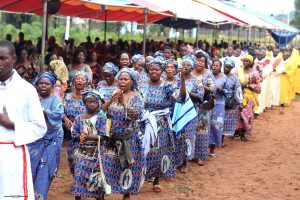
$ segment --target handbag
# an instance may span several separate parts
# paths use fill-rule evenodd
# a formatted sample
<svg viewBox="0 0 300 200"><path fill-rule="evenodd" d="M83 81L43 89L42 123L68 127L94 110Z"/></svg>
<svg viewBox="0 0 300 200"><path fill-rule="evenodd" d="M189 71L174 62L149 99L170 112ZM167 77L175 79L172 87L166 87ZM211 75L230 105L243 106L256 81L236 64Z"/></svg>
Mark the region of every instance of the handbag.
<svg viewBox="0 0 300 200"><path fill-rule="evenodd" d="M225 96L225 109L232 109L236 107L237 103L235 98L233 94L232 93L230 94Z"/></svg>
<svg viewBox="0 0 300 200"><path fill-rule="evenodd" d="M91 174L89 180L87 184L87 187L89 191L95 191L101 187L103 186L106 195L107 193L107 195L111 194L111 187L106 181L105 176L103 170L102 162L101 157L100 139L100 136L98 136L98 158L100 171Z"/></svg>
<svg viewBox="0 0 300 200"><path fill-rule="evenodd" d="M210 92L205 91L203 102L201 107L203 108L201 109L208 110L212 110L210 109L214 108L215 104L215 96L209 91Z"/></svg>

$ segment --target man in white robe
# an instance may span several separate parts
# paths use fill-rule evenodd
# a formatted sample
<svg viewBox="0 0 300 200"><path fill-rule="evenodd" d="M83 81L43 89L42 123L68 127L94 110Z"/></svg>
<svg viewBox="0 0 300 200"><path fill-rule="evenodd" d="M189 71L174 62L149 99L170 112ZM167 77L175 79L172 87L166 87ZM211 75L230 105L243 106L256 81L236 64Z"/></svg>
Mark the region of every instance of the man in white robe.
<svg viewBox="0 0 300 200"><path fill-rule="evenodd" d="M270 86L271 94L271 105L274 106L279 106L280 104L280 76L282 73L284 68L284 64L283 59L279 56L278 55L280 50L276 48L273 51L272 66L273 70L271 74L270 80L271 84Z"/></svg>
<svg viewBox="0 0 300 200"><path fill-rule="evenodd" d="M265 49L258 49L256 55L257 57L255 61L255 65L257 70L260 71L262 80L260 84L261 86L261 92L258 96L258 100L259 104L258 111L257 109L256 114L260 114L265 111L263 110L266 108L270 108L271 106L270 84L270 77L272 70L272 66L270 65L270 61L267 57L266 59L266 53Z"/></svg>
<svg viewBox="0 0 300 200"><path fill-rule="evenodd" d="M47 130L42 108L36 91L32 85L21 78L13 68L15 60L15 49L11 42L1 40L0 43L0 200L34 200L34 193L32 179L30 159L26 144L32 143L36 140L43 137Z"/></svg>

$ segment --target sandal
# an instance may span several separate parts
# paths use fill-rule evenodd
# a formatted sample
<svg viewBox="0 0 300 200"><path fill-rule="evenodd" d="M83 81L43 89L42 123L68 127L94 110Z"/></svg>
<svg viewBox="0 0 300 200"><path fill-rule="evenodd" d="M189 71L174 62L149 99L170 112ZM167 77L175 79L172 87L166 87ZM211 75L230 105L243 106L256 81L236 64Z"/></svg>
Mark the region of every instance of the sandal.
<svg viewBox="0 0 300 200"><path fill-rule="evenodd" d="M202 160L198 160L197 163L199 166L204 166L205 164L206 163Z"/></svg>
<svg viewBox="0 0 300 200"><path fill-rule="evenodd" d="M215 153L211 153L210 156L214 158L216 157L216 154Z"/></svg>
<svg viewBox="0 0 300 200"><path fill-rule="evenodd" d="M123 200L130 200L130 195L124 195Z"/></svg>
<svg viewBox="0 0 300 200"><path fill-rule="evenodd" d="M185 167L181 167L180 170L181 173L187 173L188 170L186 166Z"/></svg>
<svg viewBox="0 0 300 200"><path fill-rule="evenodd" d="M159 185L153 185L153 191L156 193L161 193L163 190L163 188Z"/></svg>

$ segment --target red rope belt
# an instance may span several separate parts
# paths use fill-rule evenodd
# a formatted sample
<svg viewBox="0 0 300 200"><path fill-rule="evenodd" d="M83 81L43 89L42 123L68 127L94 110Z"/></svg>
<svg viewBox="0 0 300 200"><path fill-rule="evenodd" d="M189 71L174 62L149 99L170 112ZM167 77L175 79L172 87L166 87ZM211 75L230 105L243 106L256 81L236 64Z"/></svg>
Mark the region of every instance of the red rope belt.
<svg viewBox="0 0 300 200"><path fill-rule="evenodd" d="M27 200L28 199L28 195L27 180L27 163L26 152L25 145L22 145L23 159L23 186L24 196L24 200ZM6 145L4 144L10 144L15 146L13 147L16 147L14 143L12 142L0 142L0 146L2 144Z"/></svg>

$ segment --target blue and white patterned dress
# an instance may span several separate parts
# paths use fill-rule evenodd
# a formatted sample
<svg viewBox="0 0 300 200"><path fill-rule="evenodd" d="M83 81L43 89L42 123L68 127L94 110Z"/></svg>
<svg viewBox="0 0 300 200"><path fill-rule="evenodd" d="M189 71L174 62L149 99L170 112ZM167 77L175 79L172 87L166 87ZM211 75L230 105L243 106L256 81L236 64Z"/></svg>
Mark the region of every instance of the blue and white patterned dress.
<svg viewBox="0 0 300 200"><path fill-rule="evenodd" d="M226 89L227 87L228 93L225 95L230 95L235 97L236 103L237 103L236 106L231 109L225 109L224 129L223 130L224 135L233 136L237 128L238 120L238 109L237 105L242 101L242 97L241 99L236 99L238 98L237 95L235 95L241 87L241 85L237 77L238 76L232 75L227 76Z"/></svg>
<svg viewBox="0 0 300 200"><path fill-rule="evenodd" d="M64 110L63 105L59 97L55 95L52 95L46 99L42 98L41 101L42 106L47 116L46 120L47 126L47 131L44 137L28 145L30 156L34 188L36 199L47 199L48 193L53 179L57 174L58 169L60 161L60 155L62 147L64 133L62 127L62 119L64 114Z"/></svg>
<svg viewBox="0 0 300 200"><path fill-rule="evenodd" d="M73 99L71 93L67 93L65 97L64 104L65 109L65 113L69 120L74 123L74 121L77 116L86 112L86 108L82 100ZM77 141L69 140L67 143L67 148L66 146L67 152L67 157L69 165L70 170L73 175L74 175L74 163L75 165L74 154L75 150L78 149L79 143L79 141Z"/></svg>
<svg viewBox="0 0 300 200"><path fill-rule="evenodd" d="M136 71L138 79L137 82L138 85L141 86L148 84L149 78L149 77L145 71L144 68L140 73L137 71Z"/></svg>
<svg viewBox="0 0 300 200"><path fill-rule="evenodd" d="M176 166L178 166L182 165L183 161L186 160L192 160L194 157L195 149L195 145L197 126L198 118L193 119L190 123L187 127L186 126L184 131L180 136L180 137L175 139L175 154ZM186 88L188 92L193 94L197 96L202 100L203 100L204 94L204 88L202 83L199 79L194 76L192 76L192 78L188 80L184 81L186 82ZM194 103L196 107L200 105Z"/></svg>
<svg viewBox="0 0 300 200"><path fill-rule="evenodd" d="M105 146L105 151L103 155L103 162L104 170L106 177L107 183L111 186L113 194L130 194L134 195L138 194L144 182L145 178L145 171L146 165L143 146L142 145L142 139L140 138L140 134L138 121L142 116L144 108L144 103L141 95L137 93L133 96L127 101L127 112L133 112L132 116L126 116L125 108L117 102L112 103L108 109L107 114L111 120L110 137L113 138L120 137L124 137L129 134L134 134L129 139L130 147L134 160L133 164L131 164L129 168L126 168L121 165L120 158L115 149L114 149L109 146Z"/></svg>
<svg viewBox="0 0 300 200"><path fill-rule="evenodd" d="M155 146L151 148L147 156L147 178L158 177L173 178L176 170L175 170L174 147L174 139L175 137L171 128L170 119L170 114L166 114L160 118L157 122L158 132L158 138L157 142ZM177 88L174 84L169 84L164 81L161 85L157 86L145 85L139 89L141 89L145 105L145 109L149 110L149 112L166 109L170 109L173 104L178 98L179 94Z"/></svg>
<svg viewBox="0 0 300 200"><path fill-rule="evenodd" d="M108 85L106 81L104 80L102 81L100 81L97 86L97 90L102 94L105 102L108 102L110 100L115 89L117 89L118 85L116 80L112 85Z"/></svg>
<svg viewBox="0 0 300 200"><path fill-rule="evenodd" d="M104 191L102 187L97 188L96 190L90 191L88 188L88 184L91 174L94 173L100 172L99 162L98 155L97 142L93 141L88 141L84 144L80 144L78 150L75 162L73 196L85 198L99 198L103 196ZM72 138L76 137L83 132L89 135L96 135L107 136L106 131L106 117L100 112L89 119L84 119L84 114L80 115L75 118L74 125L72 132Z"/></svg>
<svg viewBox="0 0 300 200"><path fill-rule="evenodd" d="M208 150L209 137L209 133L211 117L211 110L205 110L200 107L202 106L198 106L196 107L198 114L198 118L197 129L195 147L195 152L194 159L197 160L207 160L208 158L209 151ZM208 86L208 83L210 83L210 87L212 91L213 90L215 79L211 71L209 70L204 74L203 75L196 77L202 80L203 84L203 85Z"/></svg>
<svg viewBox="0 0 300 200"><path fill-rule="evenodd" d="M216 102L214 107L212 110L212 118L210 126L209 139L209 145L212 144L219 146L221 146L222 142L223 128L224 124L225 110L225 96L222 94L216 91ZM215 79L215 83L217 88L222 88L220 89L226 90L226 80L227 80L225 75L221 76L223 77L217 78Z"/></svg>

